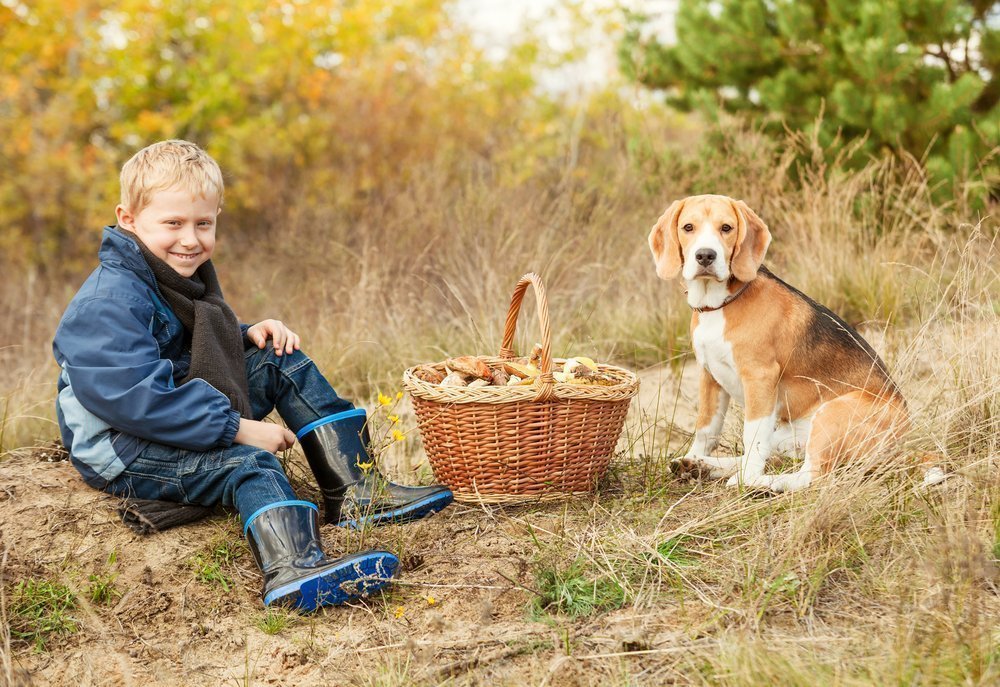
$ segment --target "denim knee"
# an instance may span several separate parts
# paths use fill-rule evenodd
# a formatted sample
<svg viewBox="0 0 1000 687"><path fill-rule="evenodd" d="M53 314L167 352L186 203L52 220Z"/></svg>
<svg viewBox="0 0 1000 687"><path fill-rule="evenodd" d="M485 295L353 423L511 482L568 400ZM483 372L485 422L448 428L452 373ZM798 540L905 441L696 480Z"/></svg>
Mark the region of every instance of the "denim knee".
<svg viewBox="0 0 1000 687"><path fill-rule="evenodd" d="M249 392L255 418L263 418L275 408L293 432L317 419L354 408L352 403L340 397L320 371L312 359L300 351L276 356L270 343L263 349L251 350L246 357L246 366Z"/></svg>
<svg viewBox="0 0 1000 687"><path fill-rule="evenodd" d="M267 451L261 449L256 452L227 457L222 467L230 472L229 480L239 482L249 479L265 479L271 482L276 490L283 490L282 484L288 484L288 479L277 456Z"/></svg>
<svg viewBox="0 0 1000 687"><path fill-rule="evenodd" d="M291 353L284 353L280 356L276 355L272 342L269 340L263 349L257 348L249 349L245 355L245 363L248 376L265 365L272 365L285 374L291 374L302 367L313 362L309 357L300 350L296 350Z"/></svg>

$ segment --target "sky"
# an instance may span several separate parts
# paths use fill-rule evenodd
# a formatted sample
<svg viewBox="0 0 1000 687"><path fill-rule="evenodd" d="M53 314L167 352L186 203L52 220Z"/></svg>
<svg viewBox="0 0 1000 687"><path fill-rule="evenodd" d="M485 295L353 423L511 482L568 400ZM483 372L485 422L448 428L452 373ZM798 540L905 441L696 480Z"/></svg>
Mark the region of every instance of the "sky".
<svg viewBox="0 0 1000 687"><path fill-rule="evenodd" d="M568 47L566 22L552 16L552 11L561 4L559 0L456 0L455 17L471 28L477 42L489 56L500 58L524 25L535 27L556 50ZM592 47L580 63L541 78L543 85L553 90L585 90L589 87L603 83L617 70L614 37L596 30L585 39ZM585 8L590 8L596 13L620 6L645 13L651 17L650 28L662 42L670 42L674 40L673 20L679 0L580 0Z"/></svg>

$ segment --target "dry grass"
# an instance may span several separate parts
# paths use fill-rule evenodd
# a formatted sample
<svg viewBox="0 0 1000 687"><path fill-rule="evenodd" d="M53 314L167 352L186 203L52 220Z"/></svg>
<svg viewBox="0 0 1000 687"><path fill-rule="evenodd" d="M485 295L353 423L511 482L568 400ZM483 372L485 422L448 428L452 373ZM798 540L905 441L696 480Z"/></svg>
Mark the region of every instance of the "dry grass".
<svg viewBox="0 0 1000 687"><path fill-rule="evenodd" d="M511 287L523 271L540 271L549 287L555 354L580 353L638 368L672 360L659 378L646 369L646 393L662 379L662 388L630 416L622 455L598 499L542 508L477 511L337 543L349 546L380 544L416 556L447 537L436 574L408 573L386 604L351 610L350 622L368 628L367 641L344 654L315 640L343 630L345 615L332 614L279 629L319 671L343 670L358 684L954 684L987 685L1000 681L1000 392L1000 290L996 220L976 216L960 202L936 206L917 162L875 159L859 170L824 161L812 141L793 135L779 145L736 125L688 149L662 143L657 119L625 114L622 120L594 117L591 128L607 140L566 142L577 152L516 183L501 161L469 163L462 175L437 174L433 165L349 212L323 207L285 207L285 224L266 237L243 237L223 220L219 263L228 297L246 320L278 315L302 333L306 348L344 393L364 403L377 390L395 389L405 366L454 354L496 351ZM717 192L745 198L770 224L775 240L768 262L777 274L859 325L886 360L914 409L915 431L896 455L942 454L958 476L932 492L918 489L920 475L901 463L877 472L847 471L802 493L771 499L752 498L717 484L678 483L665 473L666 461L687 441L694 390L685 375L687 311L675 287L656 281L645 244L646 232L671 197L688 193ZM5 320L19 323L0 351L0 395L6 407L2 448L9 460L22 460L28 447L54 435L51 411L55 369L48 360L48 339L72 288L24 279L9 280L0 300ZM556 579L575 594L612 589L612 601L596 608L537 603ZM252 683L269 646L247 640L238 667L209 674ZM262 624L253 592L238 586L236 603L223 604L239 628ZM474 629L489 594L510 622L492 634ZM0 667L11 680L13 659L44 672L41 661L4 643ZM539 338L531 307L520 320L522 346ZM430 593L454 600L437 615L423 600ZM723 443L739 443L736 415ZM18 565L36 554L23 543ZM421 607L396 619L391 609ZM248 561L233 564L252 578Z"/></svg>

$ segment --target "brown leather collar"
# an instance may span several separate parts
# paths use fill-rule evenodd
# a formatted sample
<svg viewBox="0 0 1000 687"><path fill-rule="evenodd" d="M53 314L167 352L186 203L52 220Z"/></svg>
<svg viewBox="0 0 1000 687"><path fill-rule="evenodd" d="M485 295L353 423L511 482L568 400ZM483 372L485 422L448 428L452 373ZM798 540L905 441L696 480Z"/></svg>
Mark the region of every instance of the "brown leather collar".
<svg viewBox="0 0 1000 687"><path fill-rule="evenodd" d="M739 296L743 294L750 284L750 282L746 282L738 291L726 297L720 305L715 307L692 307L693 311L701 313L717 311L736 300Z"/></svg>

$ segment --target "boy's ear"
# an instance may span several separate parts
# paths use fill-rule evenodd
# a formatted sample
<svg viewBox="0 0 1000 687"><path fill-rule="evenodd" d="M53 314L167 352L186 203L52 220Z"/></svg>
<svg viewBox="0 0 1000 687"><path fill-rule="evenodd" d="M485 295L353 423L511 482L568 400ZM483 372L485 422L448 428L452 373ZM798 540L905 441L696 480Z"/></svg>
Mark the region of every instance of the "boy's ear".
<svg viewBox="0 0 1000 687"><path fill-rule="evenodd" d="M116 206L115 212L118 226L132 231L134 228L134 215L123 205L120 204Z"/></svg>

